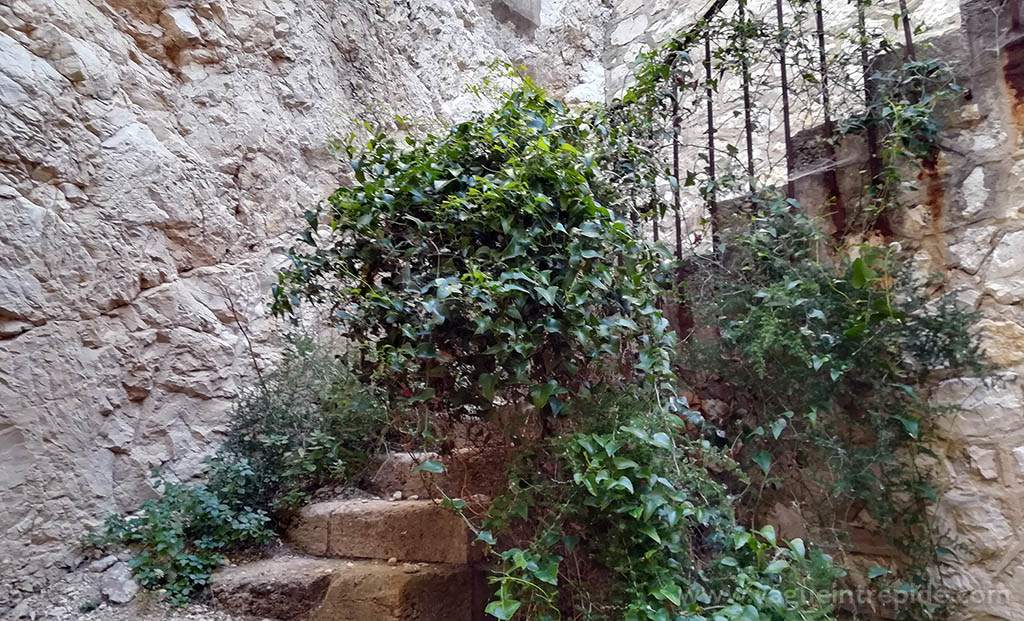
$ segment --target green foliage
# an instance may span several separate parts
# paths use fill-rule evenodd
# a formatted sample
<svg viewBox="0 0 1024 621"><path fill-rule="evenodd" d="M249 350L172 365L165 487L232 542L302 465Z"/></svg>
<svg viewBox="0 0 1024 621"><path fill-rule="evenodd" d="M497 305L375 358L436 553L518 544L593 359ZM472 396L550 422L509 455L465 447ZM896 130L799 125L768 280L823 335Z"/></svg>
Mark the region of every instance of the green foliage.
<svg viewBox="0 0 1024 621"><path fill-rule="evenodd" d="M684 417L693 415L682 402L672 400L673 413L644 411L646 401L610 396L590 405L594 422L608 430L579 432L538 452L522 470L524 477L508 496L497 500L488 527L515 534L517 525L531 520L542 525L525 547L512 547L501 551L502 571L493 579L499 587L487 611L497 618L553 619L576 614L573 618L645 620L831 619L831 604L816 595L829 592L837 573L829 558L816 549L808 551L803 541L778 542L770 525L755 533L738 526L732 511L732 498L712 474L733 471L736 464L708 441L684 434ZM638 416L619 426L615 421L630 415ZM495 543L488 530L486 540Z"/></svg>
<svg viewBox="0 0 1024 621"><path fill-rule="evenodd" d="M135 514L108 516L103 530L89 537L87 543L94 546L127 545L137 551L129 566L141 586L164 590L169 603L182 606L205 590L214 571L226 562L228 552L271 541L276 520L309 498L310 492L327 483L350 483L357 478L384 430L387 407L373 387L354 380L345 363L318 351L309 341L297 338L278 369L240 397L222 449L208 461L207 484L185 484L169 481L154 470L154 485L160 497L144 502Z"/></svg>
<svg viewBox="0 0 1024 621"><path fill-rule="evenodd" d="M896 585L923 589L928 579L925 570L942 544L932 531L927 511L938 495L927 473L918 467L919 457L931 455L927 436L941 412L929 405L925 390L934 377L985 373L976 341L969 330L977 315L961 310L950 297L928 298L923 285L901 267L898 243L885 248L861 246L857 258L821 259L820 252L824 239L807 219L791 212L789 202L766 195L757 201L749 229L730 244L725 265L708 265L694 278L713 283L702 295L688 297L699 324L718 326L719 337L687 350L680 361L694 381L711 374L735 394L733 409L743 414L716 421L732 444L734 454L757 465L756 477L761 480L742 503L757 511L763 494L787 500L795 497L807 504L807 517L823 538L852 512L866 509L882 531L912 562L888 578ZM773 464L802 464L802 469L780 472ZM906 613L935 615L936 609Z"/></svg>
<svg viewBox="0 0 1024 621"><path fill-rule="evenodd" d="M270 519L265 512L227 502L205 485L182 485L163 480L154 470L154 485L161 493L160 498L144 501L136 515L125 517L113 514L107 518L103 535L94 539L93 543L100 544L116 542L136 546L140 551L129 563L135 577L143 587L165 589L168 601L176 605L184 605L208 584L213 571L226 562L225 550L242 544L264 542L273 536L266 526Z"/></svg>
<svg viewBox="0 0 1024 621"><path fill-rule="evenodd" d="M273 307L280 315L294 312L302 299L330 306L332 317L364 351L365 371L411 404L453 414L486 410L496 403L528 401L550 415L569 414L573 399L601 381L628 381L635 368L639 379L655 384L669 375L667 351L674 343L655 301L662 289L664 257L638 237L621 210L623 194L606 167L612 147L610 135L599 116L572 113L523 77L518 88L502 98L497 110L461 123L442 135L407 140L403 148L385 136L375 136L363 150L346 144L356 184L336 190L326 210L306 213L305 251L292 251L293 268L280 273Z"/></svg>
<svg viewBox="0 0 1024 621"><path fill-rule="evenodd" d="M292 339L284 361L266 381L249 389L235 408L223 447L210 462L209 485L221 493L272 513L297 507L307 501L309 492L332 482L350 482L359 478L375 448L382 444L382 433L390 422L387 396L375 385L362 382L350 370L348 361L321 349L305 338Z"/></svg>

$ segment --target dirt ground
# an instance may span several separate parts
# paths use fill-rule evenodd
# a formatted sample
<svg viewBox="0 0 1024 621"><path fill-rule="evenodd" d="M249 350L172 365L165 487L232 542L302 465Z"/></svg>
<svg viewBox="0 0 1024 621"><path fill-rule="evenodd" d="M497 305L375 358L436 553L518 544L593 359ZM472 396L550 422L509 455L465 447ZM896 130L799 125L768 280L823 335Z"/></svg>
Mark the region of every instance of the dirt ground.
<svg viewBox="0 0 1024 621"><path fill-rule="evenodd" d="M231 615L204 604L193 604L186 608L175 608L160 602L157 594L143 589L128 604L118 605L105 601L98 587L101 574L90 572L83 568L69 574L43 591L24 600L3 618L12 620L47 621L265 621L254 618Z"/></svg>

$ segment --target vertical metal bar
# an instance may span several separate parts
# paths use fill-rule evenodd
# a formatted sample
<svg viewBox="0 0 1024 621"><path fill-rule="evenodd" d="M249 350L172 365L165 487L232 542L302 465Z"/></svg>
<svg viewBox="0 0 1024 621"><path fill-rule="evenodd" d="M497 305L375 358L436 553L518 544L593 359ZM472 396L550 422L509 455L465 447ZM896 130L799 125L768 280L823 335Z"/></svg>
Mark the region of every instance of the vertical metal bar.
<svg viewBox="0 0 1024 621"><path fill-rule="evenodd" d="M705 88L707 111L708 158L709 186L707 201L712 237L712 251L716 252L719 244L718 233L718 210L716 192L716 178L715 135L713 101L714 90L712 84L712 70L711 39L710 30L705 33L704 43L705 51L704 63L706 84Z"/></svg>
<svg viewBox="0 0 1024 621"><path fill-rule="evenodd" d="M743 30L741 37L741 45L740 49L745 130L747 165L747 174L751 192L755 191L753 149L753 133L752 110L750 95L750 84L751 78L749 68L749 62L747 46L746 18L745 14L746 0L739 0L738 19L740 26Z"/></svg>
<svg viewBox="0 0 1024 621"><path fill-rule="evenodd" d="M658 244L659 238L660 210L661 198L658 193L656 175L652 175L650 182L650 200L649 205L652 209L649 215L653 224L653 242ZM653 127L653 117L648 124L648 133L647 131L648 146L652 151L656 149Z"/></svg>
<svg viewBox="0 0 1024 621"><path fill-rule="evenodd" d="M859 42L867 112L867 125L866 130L868 146L870 183L874 186L878 181L881 174L881 162L879 152L879 142L877 122L877 114L874 107L875 101L875 90L871 74L868 46L864 0L857 0Z"/></svg>
<svg viewBox="0 0 1024 621"><path fill-rule="evenodd" d="M832 218L836 239L840 238L844 235L846 227L846 214L839 188L836 166L835 148L831 141L834 137L834 128L831 116L831 107L829 89L828 69L823 18L822 0L815 0L815 13L819 61L819 68L824 121L823 125L826 136L825 145L826 157L828 161L828 166L825 172L825 180L830 196Z"/></svg>
<svg viewBox="0 0 1024 621"><path fill-rule="evenodd" d="M910 24L910 15L907 6L906 0L899 0L899 4L903 26L905 42L905 58L908 62L916 60L915 46L913 42L911 25Z"/></svg>
<svg viewBox="0 0 1024 621"><path fill-rule="evenodd" d="M787 175L787 197L794 198L795 194L794 183L792 179L794 164L794 155L792 141L790 119L790 112L786 55L786 37L783 16L782 0L776 0L776 10L779 33L779 55L781 74L784 131L786 155Z"/></svg>
<svg viewBox="0 0 1024 621"><path fill-rule="evenodd" d="M673 188L673 199L675 215L675 255L678 260L682 260L682 223L681 200L681 188L679 158L680 145L679 138L681 123L679 112L679 98L678 77L674 70L674 61L670 77L672 81L672 121L673 143L673 174L675 181Z"/></svg>

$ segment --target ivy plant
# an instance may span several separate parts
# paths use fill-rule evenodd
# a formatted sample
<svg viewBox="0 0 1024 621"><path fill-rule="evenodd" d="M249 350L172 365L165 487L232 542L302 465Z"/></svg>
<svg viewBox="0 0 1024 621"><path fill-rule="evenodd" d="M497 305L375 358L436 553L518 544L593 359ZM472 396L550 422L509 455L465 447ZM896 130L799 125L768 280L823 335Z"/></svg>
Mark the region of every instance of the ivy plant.
<svg viewBox="0 0 1024 621"><path fill-rule="evenodd" d="M666 281L664 254L638 237L622 208L625 198L606 166L615 146L598 115L572 113L524 77L517 88L502 97L496 110L454 126L446 132L400 143L380 134L358 149L351 140L343 144L353 172L353 184L339 188L321 209L308 212L302 246L291 251L292 268L282 271L274 291L274 310L283 316L295 313L303 300L328 310L330 320L362 348L365 376L378 378L412 407L429 406L432 412L457 414L487 411L496 404L525 401L549 417L570 413L574 397L605 381L664 383L673 336L656 303Z"/></svg>

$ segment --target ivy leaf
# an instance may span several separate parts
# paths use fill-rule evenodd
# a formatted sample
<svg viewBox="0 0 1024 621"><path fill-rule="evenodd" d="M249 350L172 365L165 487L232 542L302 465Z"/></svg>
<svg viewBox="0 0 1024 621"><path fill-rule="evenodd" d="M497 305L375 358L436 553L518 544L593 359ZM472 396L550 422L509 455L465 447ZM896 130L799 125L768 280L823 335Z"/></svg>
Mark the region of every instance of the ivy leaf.
<svg viewBox="0 0 1024 621"><path fill-rule="evenodd" d="M805 558L806 554L805 544L801 538L796 538L789 541L788 544L789 547L796 556L801 559Z"/></svg>
<svg viewBox="0 0 1024 621"><path fill-rule="evenodd" d="M479 532L475 540L473 541L480 541L492 546L498 542L491 532L485 530Z"/></svg>
<svg viewBox="0 0 1024 621"><path fill-rule="evenodd" d="M767 541L772 545L776 545L776 535L775 530L773 525L767 524L760 529L759 534Z"/></svg>
<svg viewBox="0 0 1024 621"><path fill-rule="evenodd" d="M892 571L876 566L874 566L868 569L867 576L868 579L874 579L884 575L890 574Z"/></svg>
<svg viewBox="0 0 1024 621"><path fill-rule="evenodd" d="M489 401L493 401L496 393L496 379L491 373L484 373L479 376L478 381L482 395Z"/></svg>
<svg viewBox="0 0 1024 621"><path fill-rule="evenodd" d="M771 468L772 458L770 453L764 450L762 450L751 458L761 469L766 476Z"/></svg>
<svg viewBox="0 0 1024 621"><path fill-rule="evenodd" d="M639 528L639 532L646 535L656 542L661 545L662 541L659 534L653 525L649 524L646 524Z"/></svg>
<svg viewBox="0 0 1024 621"><path fill-rule="evenodd" d="M787 418L780 418L771 424L771 428L773 437L777 440L787 425Z"/></svg>
<svg viewBox="0 0 1024 621"><path fill-rule="evenodd" d="M559 560L552 560L545 564L539 567L539 569L533 572L533 575L542 581L553 585L557 585L557 577L560 558Z"/></svg>
<svg viewBox="0 0 1024 621"><path fill-rule="evenodd" d="M781 559L779 559L770 563L765 569L765 572L769 574L778 574L790 566L789 562Z"/></svg>
<svg viewBox="0 0 1024 621"><path fill-rule="evenodd" d="M877 274L870 268L862 258L858 258L853 262L852 269L852 286L857 289L863 289L867 283L877 278Z"/></svg>
<svg viewBox="0 0 1024 621"><path fill-rule="evenodd" d="M894 383L893 385L901 389L911 396L915 401L919 401L920 399L913 388L908 385L900 383Z"/></svg>
<svg viewBox="0 0 1024 621"><path fill-rule="evenodd" d="M733 545L735 551L747 545L750 540L751 536L749 533L744 530L736 534L734 537Z"/></svg>
<svg viewBox="0 0 1024 621"><path fill-rule="evenodd" d="M500 620L505 621L510 620L521 605L521 602L511 599L502 599L489 603L485 609L485 613L489 614Z"/></svg>
<svg viewBox="0 0 1024 621"><path fill-rule="evenodd" d="M442 463L435 461L430 461L428 460L416 467L414 471L423 471L438 474L445 472L445 467Z"/></svg>
<svg viewBox="0 0 1024 621"><path fill-rule="evenodd" d="M895 416L895 418L901 422L908 435L915 439L918 437L919 429L919 421L913 418L900 416Z"/></svg>
<svg viewBox="0 0 1024 621"><path fill-rule="evenodd" d="M558 291L558 287L554 286L544 287L534 287L535 292L549 305L554 305L555 303L556 295Z"/></svg>
<svg viewBox="0 0 1024 621"><path fill-rule="evenodd" d="M667 434L663 432L659 432L654 434L651 438L651 443L656 446L666 449L671 449L673 445L672 444L671 440Z"/></svg>
<svg viewBox="0 0 1024 621"><path fill-rule="evenodd" d="M548 402L549 398L555 394L558 388L558 383L554 380L550 380L543 384L533 386L530 390L533 406L539 410L545 407Z"/></svg>
<svg viewBox="0 0 1024 621"><path fill-rule="evenodd" d="M680 606L682 599L682 590L679 584L670 584L666 585L662 585L657 592L676 606Z"/></svg>

